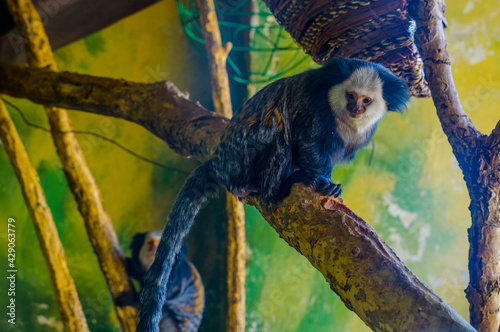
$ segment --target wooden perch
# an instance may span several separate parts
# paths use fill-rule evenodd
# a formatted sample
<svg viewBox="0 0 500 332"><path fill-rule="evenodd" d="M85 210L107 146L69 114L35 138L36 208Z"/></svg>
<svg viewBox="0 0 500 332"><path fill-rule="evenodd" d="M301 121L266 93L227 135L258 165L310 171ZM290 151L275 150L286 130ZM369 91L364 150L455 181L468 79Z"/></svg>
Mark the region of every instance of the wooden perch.
<svg viewBox="0 0 500 332"><path fill-rule="evenodd" d="M484 136L475 127L462 108L454 82L451 70L451 63L447 49L447 45L441 20L442 12L439 4L433 0L429 1L413 1L413 15L417 22L417 30L415 36L415 41L423 57L425 74L430 88L439 119L461 167L468 168L469 161L467 157L471 155L471 149L475 149L479 138Z"/></svg>
<svg viewBox="0 0 500 332"><path fill-rule="evenodd" d="M264 206L257 200L247 201L257 207L265 218L289 244L298 250L318 269L348 307L359 315L369 327L375 330L420 330L473 331L475 330L446 303L414 276L375 232L371 226L340 202L317 194L302 185L297 185L287 199L275 206ZM54 73L49 70L29 69L16 65L0 64L0 75L6 79L0 81L0 93L6 93L16 97L26 98L38 103L68 107L99 114L124 118L142 125L167 142L174 142L173 148L187 156L191 150L195 159L206 160L215 148L228 120L205 110L196 103L191 102L171 83L142 84L106 78L100 78L68 73ZM129 100L141 101L137 104L128 104ZM142 91L138 98L134 91Z"/></svg>
<svg viewBox="0 0 500 332"><path fill-rule="evenodd" d="M340 200L323 196L302 185L296 185L291 195L276 206L265 206L253 198L246 201L257 207L263 216L285 241L307 258L313 266L321 272L332 289L340 296L346 307L353 311L372 329L376 331L475 331L468 323L413 274L386 244L380 238L372 227L353 212Z"/></svg>
<svg viewBox="0 0 500 332"><path fill-rule="evenodd" d="M28 69L22 65L0 63L0 77L6 78L0 81L0 90L12 96L29 99L36 103L51 106L56 106L120 118L140 125L169 144L171 149L183 156L190 157L203 161L208 159L218 144L220 138L229 120L205 109L198 103L193 102L188 99L188 94L180 91L176 86L169 82L145 83L138 83L122 80L83 75L65 72L57 73L47 69L40 69L36 68Z"/></svg>
<svg viewBox="0 0 500 332"><path fill-rule="evenodd" d="M67 110L50 107L45 107L51 128L52 136L68 183L78 205L79 210L84 220L87 232L114 301L124 292L135 292L128 278L124 265L125 259L117 239L111 220L104 207L99 189L87 165L82 151L78 144L75 135L71 133L72 127ZM49 42L39 15L30 0L7 0L7 4L19 31L23 33L28 62L33 67L48 67L55 71L56 65ZM122 307L114 306L123 331L135 331L137 310L132 306Z"/></svg>
<svg viewBox="0 0 500 332"><path fill-rule="evenodd" d="M245 227L245 215L243 203L226 190L226 206L228 227L227 242L227 301L226 332L245 332L245 270L246 266L245 253L246 246ZM222 47L222 42L217 17L213 0L196 0L200 13L200 24L202 29L211 72L212 99L216 113L228 118L232 118L232 108L230 94L229 81L226 68L226 60L231 47L231 42Z"/></svg>
<svg viewBox="0 0 500 332"><path fill-rule="evenodd" d="M500 211L498 198L500 197L500 147L499 142L500 122L488 137L478 131L462 108L453 80L450 60L443 28L442 18L441 1L429 0L415 0L411 3L411 14L417 24L415 40L424 61L424 69L441 124L463 173L471 200L470 209L472 217L472 225L469 231L469 271L470 281L466 291L470 307L471 324L480 331L498 331L500 323L500 259L498 251L500 247Z"/></svg>
<svg viewBox="0 0 500 332"><path fill-rule="evenodd" d="M55 293L56 299L63 324L66 331L89 331L73 279L69 272L63 247L58 235L56 226L41 186L40 181L35 169L30 163L29 158L3 102L0 100L0 139L9 158L20 184L23 195L34 226L35 230L49 273Z"/></svg>

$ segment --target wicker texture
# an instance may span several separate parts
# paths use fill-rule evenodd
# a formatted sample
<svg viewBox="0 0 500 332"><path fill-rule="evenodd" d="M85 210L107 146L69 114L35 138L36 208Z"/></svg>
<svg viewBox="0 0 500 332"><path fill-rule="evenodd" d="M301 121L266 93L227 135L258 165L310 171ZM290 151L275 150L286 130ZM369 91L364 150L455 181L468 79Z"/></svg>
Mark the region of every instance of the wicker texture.
<svg viewBox="0 0 500 332"><path fill-rule="evenodd" d="M291 35L304 50L313 57L314 61L321 63L336 55L347 57L355 57L377 62L387 66L397 75L403 78L408 82L413 95L419 97L429 97L430 93L423 72L421 59L413 42L413 24L409 17L406 7L407 0L373 0L369 1L323 0L264 0L277 20Z"/></svg>

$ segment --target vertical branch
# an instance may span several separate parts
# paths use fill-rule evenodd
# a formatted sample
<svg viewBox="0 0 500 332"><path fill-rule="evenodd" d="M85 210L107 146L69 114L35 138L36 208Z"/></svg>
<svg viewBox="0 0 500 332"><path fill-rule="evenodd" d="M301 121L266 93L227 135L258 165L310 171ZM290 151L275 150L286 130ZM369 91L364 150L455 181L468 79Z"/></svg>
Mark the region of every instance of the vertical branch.
<svg viewBox="0 0 500 332"><path fill-rule="evenodd" d="M0 100L0 139L10 160L20 184L24 198L26 202L49 272L62 320L66 331L89 331L73 280L69 272L63 247L58 236L57 230L50 210L48 206L37 174L30 162L27 154L4 104Z"/></svg>
<svg viewBox="0 0 500 332"><path fill-rule="evenodd" d="M466 293L470 306L470 314L471 324L480 331L498 331L500 323L500 261L498 251L500 244L500 212L498 200L500 196L500 149L498 145L500 125L496 127L492 134L488 137L479 132L462 108L453 80L449 55L447 51L447 44L443 29L441 1L435 0L414 0L409 3L411 14L417 24L415 40L424 61L424 68L440 122L463 172L471 200L470 209L472 217L472 224L469 230L469 272L470 280Z"/></svg>
<svg viewBox="0 0 500 332"><path fill-rule="evenodd" d="M243 203L230 193L226 191L226 206L228 222L227 255L227 292L228 308L226 320L226 331L231 332L245 332L245 301L246 297L245 288L245 272L246 262L245 251L246 247L245 226L245 215Z"/></svg>
<svg viewBox="0 0 500 332"><path fill-rule="evenodd" d="M226 191L226 207L228 219L227 258L227 292L228 308L226 320L226 331L244 332L245 327L245 250L246 246L245 231L245 217L243 204L235 197ZM223 47L213 0L197 0L197 4L200 11L200 17L211 73L212 96L215 112L228 118L232 118L232 108L230 96L229 82L226 67L226 62L228 54L232 45L228 43Z"/></svg>
<svg viewBox="0 0 500 332"><path fill-rule="evenodd" d="M86 163L85 159L74 134L68 132L72 131L72 126L66 110L50 107L45 107L58 155L61 160L66 178L78 205L79 210L84 220L88 235L98 259L114 301L124 292L134 292L125 270L123 253L119 245L111 220L104 207L99 189ZM48 38L45 32L40 18L31 1L27 0L8 0L7 4L19 31L23 33L29 65L35 67L49 67L53 70L57 70ZM134 331L136 326L135 318L138 312L132 307L122 307L114 306L123 331Z"/></svg>
<svg viewBox="0 0 500 332"><path fill-rule="evenodd" d="M215 112L228 118L232 118L232 108L230 96L229 82L226 67L227 56L232 46L232 43L226 43L223 47L213 0L197 0L197 5L200 12L200 20L206 47L207 54L209 61L211 76L212 96Z"/></svg>

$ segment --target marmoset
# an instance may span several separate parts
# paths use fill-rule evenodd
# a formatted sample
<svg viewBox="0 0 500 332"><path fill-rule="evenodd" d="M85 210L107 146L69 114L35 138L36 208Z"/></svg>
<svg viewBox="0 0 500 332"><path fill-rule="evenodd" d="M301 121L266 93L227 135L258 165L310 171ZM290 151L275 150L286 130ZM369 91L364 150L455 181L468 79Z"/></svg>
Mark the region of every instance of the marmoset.
<svg viewBox="0 0 500 332"><path fill-rule="evenodd" d="M230 121L213 156L194 171L182 188L171 212L161 238L156 258L147 276L143 291L138 331L157 331L167 291L167 284L175 259L201 205L207 198L215 193L221 184L238 197L257 195L264 203L276 203L288 195L294 183L300 182L312 187L324 195L340 195L342 186L331 181L332 168L335 164L351 161L358 150L368 144L373 136L379 121L388 111L403 111L410 97L406 83L381 65L358 59L339 58L332 59L322 67L281 79L265 87L248 100Z"/></svg>

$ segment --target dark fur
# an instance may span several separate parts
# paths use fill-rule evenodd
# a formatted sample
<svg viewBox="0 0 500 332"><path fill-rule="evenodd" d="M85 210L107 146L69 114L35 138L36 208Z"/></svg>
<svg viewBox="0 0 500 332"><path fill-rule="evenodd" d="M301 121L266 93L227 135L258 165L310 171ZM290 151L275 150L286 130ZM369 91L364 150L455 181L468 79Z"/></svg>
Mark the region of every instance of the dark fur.
<svg viewBox="0 0 500 332"><path fill-rule="evenodd" d="M181 331L186 332L193 332L197 331L202 319L204 307L204 287L199 274L195 267L185 256L185 246L183 245L171 273L169 280L169 287L166 296L166 300L162 307L162 314L160 322L158 324L160 331L169 332ZM147 233L136 233L133 238L130 247L132 251L132 258L126 258L126 267L128 276L141 282L141 289L144 289L144 277L148 271L144 269L139 254L141 249L145 243ZM124 296L119 299L117 304L121 306L129 305L137 307L141 306L139 298L132 298L129 296Z"/></svg>
<svg viewBox="0 0 500 332"><path fill-rule="evenodd" d="M329 195L340 195L341 186L332 183L331 174L334 163L352 160L358 149L369 143L376 129L376 123L367 138L353 146L342 140L337 131L336 121L328 100L328 92L330 88L345 81L355 69L365 66L375 68L383 82L383 96L390 111L399 111L405 108L409 97L406 84L381 65L355 59L335 58L323 67L279 80L265 87L249 100L231 120L213 157L198 168L189 178L179 194L162 235L155 261L148 274L142 296L143 300L138 331L156 331L161 314L161 309L167 292L166 285L173 262L184 238L190 228L201 205L210 196L215 193L220 183L237 196L258 195L263 202L277 202L288 195L293 184L299 182L312 186L319 192Z"/></svg>

